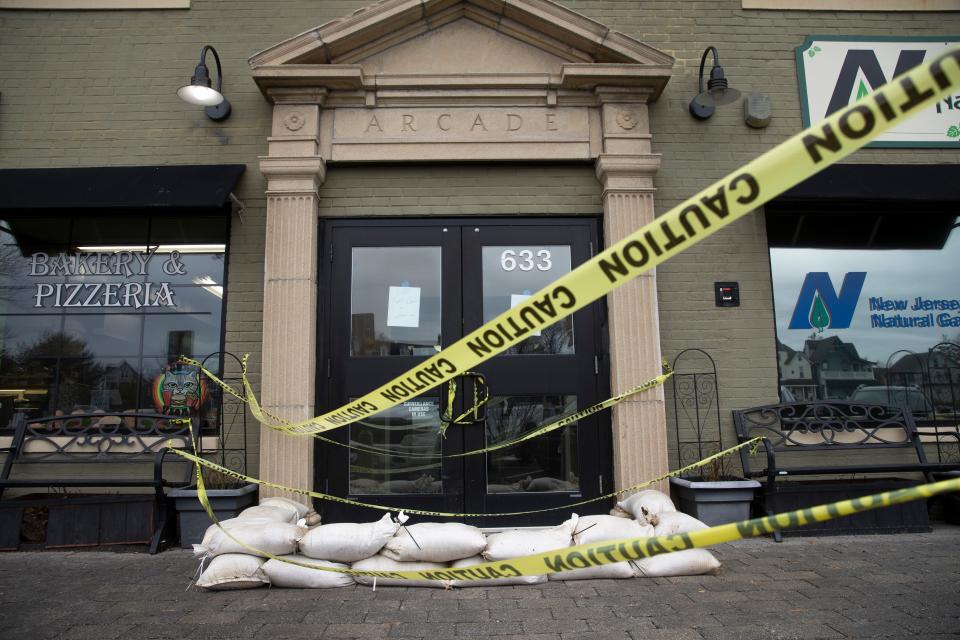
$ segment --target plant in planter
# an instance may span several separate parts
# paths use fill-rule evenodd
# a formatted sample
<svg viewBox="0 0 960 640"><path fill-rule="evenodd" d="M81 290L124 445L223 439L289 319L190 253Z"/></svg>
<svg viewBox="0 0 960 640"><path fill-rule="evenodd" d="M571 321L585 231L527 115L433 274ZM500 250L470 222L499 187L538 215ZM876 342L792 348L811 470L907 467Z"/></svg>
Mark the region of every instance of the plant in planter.
<svg viewBox="0 0 960 640"><path fill-rule="evenodd" d="M678 354L673 363L672 389L678 454L678 467L682 468L724 449L720 419L717 374L713 359L701 349L689 349ZM757 481L744 478L734 457L727 456L712 461L684 476L670 478L671 496L678 509L710 525L722 524L749 518L754 492L761 485Z"/></svg>

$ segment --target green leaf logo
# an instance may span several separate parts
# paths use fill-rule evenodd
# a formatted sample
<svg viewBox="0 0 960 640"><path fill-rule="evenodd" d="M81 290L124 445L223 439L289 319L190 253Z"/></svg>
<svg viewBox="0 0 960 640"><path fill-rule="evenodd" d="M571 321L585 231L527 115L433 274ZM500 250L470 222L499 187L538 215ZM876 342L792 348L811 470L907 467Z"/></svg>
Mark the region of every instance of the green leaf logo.
<svg viewBox="0 0 960 640"><path fill-rule="evenodd" d="M808 57L813 58L815 57L816 53L821 51L821 48L818 46L814 46L807 50L807 53Z"/></svg>
<svg viewBox="0 0 960 640"><path fill-rule="evenodd" d="M956 126L950 126L947 131L946 135L950 138L956 138L960 137L960 127Z"/></svg>
<svg viewBox="0 0 960 640"><path fill-rule="evenodd" d="M861 80L858 87L856 98L858 100L869 94L869 90L865 84L863 80Z"/></svg>
<svg viewBox="0 0 960 640"><path fill-rule="evenodd" d="M818 293L814 298L809 318L811 326L815 327L821 334L824 329L830 326L830 317L828 309Z"/></svg>

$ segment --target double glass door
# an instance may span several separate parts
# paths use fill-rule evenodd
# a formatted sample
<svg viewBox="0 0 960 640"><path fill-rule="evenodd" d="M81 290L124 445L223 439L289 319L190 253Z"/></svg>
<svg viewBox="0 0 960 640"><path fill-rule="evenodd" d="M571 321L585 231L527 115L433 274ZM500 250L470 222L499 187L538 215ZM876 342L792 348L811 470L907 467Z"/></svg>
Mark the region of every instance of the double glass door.
<svg viewBox="0 0 960 640"><path fill-rule="evenodd" d="M353 448L317 443L317 482L319 490L363 502L457 513L495 513L533 510L572 503L609 491L609 431L607 415L593 415L544 436L484 454L451 457L519 437L555 417L601 400L604 361L600 358L600 303L594 303L475 367L485 378L491 396L481 415L468 414L465 424L454 424L441 433L441 416L467 412L481 391L472 377L459 378L452 404L445 384L381 413L326 435ZM587 260L597 243L595 220L508 220L386 221L331 221L325 227L322 251L326 264L320 305L323 327L318 395L324 410L346 403L406 371ZM565 510L539 514L466 520L480 526L549 524L567 518ZM377 512L332 502L321 503L325 522L376 519ZM599 503L577 512L601 511L609 506Z"/></svg>

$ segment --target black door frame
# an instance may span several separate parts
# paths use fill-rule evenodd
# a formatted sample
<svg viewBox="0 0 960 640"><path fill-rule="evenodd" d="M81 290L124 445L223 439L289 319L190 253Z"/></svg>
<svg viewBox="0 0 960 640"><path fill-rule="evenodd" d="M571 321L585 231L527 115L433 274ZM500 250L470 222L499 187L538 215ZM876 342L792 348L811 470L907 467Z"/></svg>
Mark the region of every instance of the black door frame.
<svg viewBox="0 0 960 640"><path fill-rule="evenodd" d="M334 230L338 228L369 229L370 238L376 237L376 228L418 228L439 234L444 227L463 227L465 236L468 227L489 228L581 227L586 229L590 240L588 253L574 256L574 265L586 260L602 246L600 218L596 217L556 217L524 218L484 216L486 217L400 218L393 217L325 219L321 221L318 296L318 321L315 413L322 413L343 391L329 375L333 355L332 300L338 293L332 282L335 253L333 249ZM581 469L579 494L551 493L488 494L480 490L485 476L485 456L477 456L463 465L465 470L460 478L465 495L447 493L434 504L424 504L422 494L415 499L422 509L447 511L515 511L561 505L598 496L612 487L612 434L608 412L602 412L580 422L581 433L595 433L596 472L587 477ZM595 387L596 401L609 396L609 366L605 300L592 303L593 319L593 351L597 357L597 374L591 361L587 373L580 367L581 380L588 372ZM347 497L347 492L331 491L328 472L335 447L314 440L314 486L320 491ZM513 518L467 519L470 524L486 526L535 524L539 521L559 522L566 511L559 509L538 518ZM467 242L462 252L443 252L443 274L453 273L464 283L467 276L460 267L466 260ZM452 304L459 304L463 318L443 318L443 332L448 336L449 322L467 322L467 316L479 313L478 301L463 297ZM410 495L379 495L358 499L393 506L414 506ZM395 356L398 375L420 358ZM605 500L577 509L582 513L604 511L610 507ZM358 508L349 512L349 518L368 520L377 514L372 511ZM450 442L453 446L471 449L482 446L474 436L473 442ZM492 360L478 367L481 371L498 369ZM322 501L314 501L319 512L327 505ZM458 409L462 409L463 394L458 393ZM454 508L451 499L460 501L463 506ZM403 245L391 237L390 245ZM457 429L450 429L447 435L448 440ZM325 435L336 436L341 429ZM461 335L475 327L465 327ZM339 437L344 438L347 431L343 430ZM582 400L578 408L586 408ZM430 393L439 393L443 386Z"/></svg>

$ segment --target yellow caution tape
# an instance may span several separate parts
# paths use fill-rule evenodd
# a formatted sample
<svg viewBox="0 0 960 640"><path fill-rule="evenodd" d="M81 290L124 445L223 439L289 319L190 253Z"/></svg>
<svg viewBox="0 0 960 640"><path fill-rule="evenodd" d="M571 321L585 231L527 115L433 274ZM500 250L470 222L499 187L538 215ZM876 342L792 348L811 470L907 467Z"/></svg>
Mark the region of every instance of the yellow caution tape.
<svg viewBox="0 0 960 640"><path fill-rule="evenodd" d="M170 452L196 464L205 467L221 474L241 481L309 497L383 511L402 511L412 514L440 517L471 518L517 516L569 509L605 500L646 487L671 477L677 477L688 472L707 465L716 460L732 454L745 447L750 447L752 452L756 451L763 438L757 437L719 452L692 464L631 486L596 497L568 504L525 511L490 513L462 513L435 511L367 503L320 492L299 488L289 487L236 472L200 457L194 448L194 455L168 445Z"/></svg>
<svg viewBox="0 0 960 640"><path fill-rule="evenodd" d="M631 396L664 384L673 373L665 364L666 372L626 391L581 410L560 416L538 426L521 436L482 448L460 453L443 455L437 454L400 453L371 447L346 444L315 434L308 434L326 443L353 450L372 454L396 457L433 459L438 460L471 456L511 447L572 424L584 418L616 405ZM196 367L206 376L236 398L257 407L260 416L275 421L263 423L278 428L289 422L261 409L247 380L246 363L249 355L245 353L242 363L242 375L245 385L246 395L241 395L197 361L182 357L183 360ZM448 424L461 424L459 420L481 407L486 406L489 399L489 392L485 392L480 399L475 398L474 407L452 421L448 420ZM357 420L357 424L368 424L361 420ZM483 377L472 372L467 375ZM451 380L451 389L455 389ZM482 384L486 387L485 378ZM448 406L453 403L448 400Z"/></svg>
<svg viewBox="0 0 960 640"><path fill-rule="evenodd" d="M579 309L750 213L771 199L870 142L896 124L933 104L960 84L960 48L953 48L901 75L861 99L780 144L628 236L435 355L365 395L331 411L300 422L271 426L293 434L313 434L335 429L397 405L459 375Z"/></svg>

